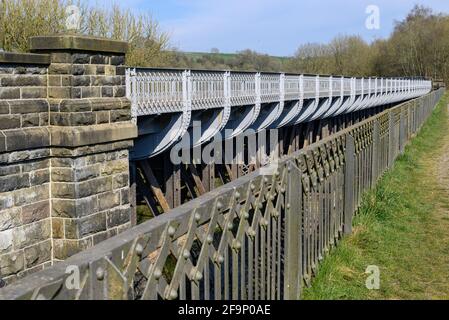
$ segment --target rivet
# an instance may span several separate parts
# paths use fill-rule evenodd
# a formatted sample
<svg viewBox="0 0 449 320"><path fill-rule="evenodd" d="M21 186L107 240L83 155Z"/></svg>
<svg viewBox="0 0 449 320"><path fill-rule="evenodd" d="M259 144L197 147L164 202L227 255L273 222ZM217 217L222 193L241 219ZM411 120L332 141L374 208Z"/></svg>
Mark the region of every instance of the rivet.
<svg viewBox="0 0 449 320"><path fill-rule="evenodd" d="M228 230L231 231L234 227L233 223L229 223L228 226Z"/></svg>
<svg viewBox="0 0 449 320"><path fill-rule="evenodd" d="M281 193L283 194L287 191L286 190L283 186L281 189Z"/></svg>
<svg viewBox="0 0 449 320"><path fill-rule="evenodd" d="M105 279L104 278L105 273L103 269L104 268L99 267L96 271L96 274L97 280L101 281Z"/></svg>
<svg viewBox="0 0 449 320"><path fill-rule="evenodd" d="M137 244L136 249L135 248L137 256L141 257L143 253L144 248L143 247L141 244Z"/></svg>
<svg viewBox="0 0 449 320"><path fill-rule="evenodd" d="M263 179L266 184L269 180L268 179L268 177L264 177L264 179Z"/></svg>
<svg viewBox="0 0 449 320"><path fill-rule="evenodd" d="M221 255L220 254L217 258L217 262L221 264L222 263L224 262L224 257Z"/></svg>
<svg viewBox="0 0 449 320"><path fill-rule="evenodd" d="M218 210L221 210L223 208L223 204L219 201L218 201L216 206Z"/></svg>
<svg viewBox="0 0 449 320"><path fill-rule="evenodd" d="M190 258L191 255L189 251L188 250L184 250L183 255L184 258L186 259Z"/></svg>
<svg viewBox="0 0 449 320"><path fill-rule="evenodd" d="M254 191L256 188L256 186L252 183L250 186L251 191Z"/></svg>
<svg viewBox="0 0 449 320"><path fill-rule="evenodd" d="M175 235L176 231L174 227L170 226L168 230L168 233L170 237L173 237Z"/></svg>
<svg viewBox="0 0 449 320"><path fill-rule="evenodd" d="M208 235L206 240L208 244L212 244L213 240L213 237L210 235Z"/></svg>
<svg viewBox="0 0 449 320"><path fill-rule="evenodd" d="M196 212L194 219L195 217L195 220L197 223L200 222L201 218L201 214L197 213Z"/></svg>
<svg viewBox="0 0 449 320"><path fill-rule="evenodd" d="M197 271L195 276L195 280L197 281L201 281L203 278L203 276L201 272Z"/></svg>
<svg viewBox="0 0 449 320"><path fill-rule="evenodd" d="M154 273L153 274L155 279L158 280L159 280L162 275L162 273L160 269L155 269Z"/></svg>
<svg viewBox="0 0 449 320"><path fill-rule="evenodd" d="M233 246L234 248L238 250L241 249L242 246L240 241L235 240Z"/></svg>
<svg viewBox="0 0 449 320"><path fill-rule="evenodd" d="M287 209L290 209L291 207L290 203L289 202L286 206Z"/></svg>
<svg viewBox="0 0 449 320"><path fill-rule="evenodd" d="M240 199L240 195L241 196L239 192L236 192L235 195L235 199L238 200Z"/></svg>
<svg viewBox="0 0 449 320"><path fill-rule="evenodd" d="M171 290L169 298L172 300L173 300L177 299L178 295L177 291L175 290Z"/></svg>
<svg viewBox="0 0 449 320"><path fill-rule="evenodd" d="M280 174L280 172L278 169L275 173L275 175L277 178Z"/></svg>
<svg viewBox="0 0 449 320"><path fill-rule="evenodd" d="M244 212L242 215L245 220L248 220L250 216L248 212Z"/></svg>
<svg viewBox="0 0 449 320"><path fill-rule="evenodd" d="M263 203L259 203L258 206L259 209L263 209Z"/></svg>
<svg viewBox="0 0 449 320"><path fill-rule="evenodd" d="M255 229L254 231L252 228L249 228L248 231L249 236L254 238L256 235Z"/></svg>

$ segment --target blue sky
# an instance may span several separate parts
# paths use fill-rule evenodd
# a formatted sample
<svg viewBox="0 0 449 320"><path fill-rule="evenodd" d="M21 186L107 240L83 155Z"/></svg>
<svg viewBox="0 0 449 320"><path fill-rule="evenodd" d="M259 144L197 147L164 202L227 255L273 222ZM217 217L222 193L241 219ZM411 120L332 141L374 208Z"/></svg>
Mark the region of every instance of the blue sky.
<svg viewBox="0 0 449 320"><path fill-rule="evenodd" d="M234 52L248 48L273 55L292 55L300 44L310 42L327 42L337 35L350 34L358 34L368 41L378 38L385 38L391 33L395 21L403 19L415 4L423 4L439 12L449 13L449 0L443 0L256 0L128 0L115 2L136 11L150 11L159 22L162 28L171 35L172 45L183 51L204 51L209 52L211 48L217 48L222 52ZM368 16L365 11L368 5L377 5L380 10L380 30L369 30L364 26ZM102 0L92 1L107 4L114 1Z"/></svg>

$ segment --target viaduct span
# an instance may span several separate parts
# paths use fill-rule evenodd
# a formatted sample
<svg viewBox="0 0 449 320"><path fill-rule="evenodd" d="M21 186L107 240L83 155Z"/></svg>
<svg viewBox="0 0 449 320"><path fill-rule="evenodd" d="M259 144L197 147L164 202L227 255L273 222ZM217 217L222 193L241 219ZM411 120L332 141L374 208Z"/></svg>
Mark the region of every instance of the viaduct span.
<svg viewBox="0 0 449 320"><path fill-rule="evenodd" d="M372 187L422 125L443 93L443 89L432 90L432 83L423 79L379 78L192 70L135 69L125 66L126 42L69 35L31 38L31 54L0 53L0 276L1 280L0 299L298 299L302 285L309 283L320 260L343 235L351 232L351 222L364 191ZM170 152L182 138L188 136L191 150L203 149L212 144L223 145L245 136L248 131L266 140L257 142L258 162L248 163L248 150L243 150L243 163L170 163ZM76 268L82 285L74 289L66 286L72 266ZM136 213L144 207L156 218L141 224ZM263 135L266 130L276 130L280 135L273 141L271 134ZM272 159L273 153L279 161L276 166L260 159Z"/></svg>

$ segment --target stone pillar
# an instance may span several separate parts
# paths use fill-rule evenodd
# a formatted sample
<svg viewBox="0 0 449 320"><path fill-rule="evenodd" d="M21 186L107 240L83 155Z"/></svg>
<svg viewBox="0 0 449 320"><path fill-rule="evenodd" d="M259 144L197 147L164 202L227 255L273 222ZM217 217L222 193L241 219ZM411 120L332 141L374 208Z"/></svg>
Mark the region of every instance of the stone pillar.
<svg viewBox="0 0 449 320"><path fill-rule="evenodd" d="M130 102L125 98L125 71L124 67L127 44L123 42L68 35L31 38L31 50L37 54L19 55L0 66L0 118L0 245L0 277L11 279L68 257L94 245L130 227L131 223L129 168L129 150L138 130L131 120ZM40 59L40 65L17 63L20 59Z"/></svg>

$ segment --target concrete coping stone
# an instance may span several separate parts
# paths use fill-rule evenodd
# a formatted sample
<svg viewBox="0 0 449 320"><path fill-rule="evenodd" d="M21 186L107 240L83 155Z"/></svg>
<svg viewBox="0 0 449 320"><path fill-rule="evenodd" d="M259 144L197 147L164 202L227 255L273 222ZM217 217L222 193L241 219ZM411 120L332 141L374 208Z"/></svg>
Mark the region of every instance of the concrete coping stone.
<svg viewBox="0 0 449 320"><path fill-rule="evenodd" d="M100 52L115 54L125 54L128 49L128 42L113 40L105 38L93 37L77 35L55 35L53 36L39 36L30 38L30 49L32 52L43 51L77 51Z"/></svg>
<svg viewBox="0 0 449 320"><path fill-rule="evenodd" d="M0 52L0 64L15 64L38 65L48 65L51 63L50 56L51 55L45 54L18 53L6 52Z"/></svg>

